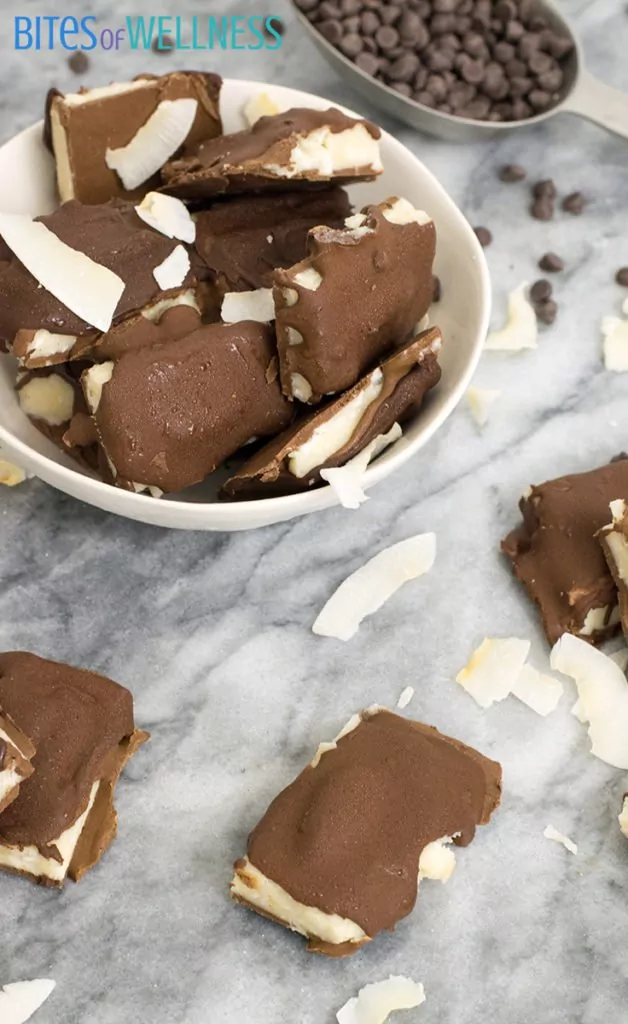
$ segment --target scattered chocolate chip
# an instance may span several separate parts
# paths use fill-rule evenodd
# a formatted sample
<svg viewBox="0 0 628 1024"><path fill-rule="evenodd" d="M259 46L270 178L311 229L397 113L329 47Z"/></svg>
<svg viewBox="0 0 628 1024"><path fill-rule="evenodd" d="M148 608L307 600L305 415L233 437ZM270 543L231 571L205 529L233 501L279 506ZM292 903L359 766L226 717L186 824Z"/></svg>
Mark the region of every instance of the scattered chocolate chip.
<svg viewBox="0 0 628 1024"><path fill-rule="evenodd" d="M535 312L538 320L547 325L553 324L556 318L557 312L557 303L551 299L535 305Z"/></svg>
<svg viewBox="0 0 628 1024"><path fill-rule="evenodd" d="M551 298L552 292L552 283L546 279L539 279L531 286L530 293L530 298L534 304L545 302Z"/></svg>
<svg viewBox="0 0 628 1024"><path fill-rule="evenodd" d="M77 50L72 53L67 62L71 71L76 74L82 74L86 72L89 66L89 59L83 50Z"/></svg>
<svg viewBox="0 0 628 1024"><path fill-rule="evenodd" d="M556 254L551 252L547 252L542 256L538 262L539 268L547 272L554 273L562 271L565 265L563 259Z"/></svg>
<svg viewBox="0 0 628 1024"><path fill-rule="evenodd" d="M620 285L624 287L628 287L628 267L623 267L618 270L615 276L615 281Z"/></svg>
<svg viewBox="0 0 628 1024"><path fill-rule="evenodd" d="M354 34L348 34L343 37L340 42L339 47L346 56L351 58L355 58L363 51L363 42L360 36L356 33Z"/></svg>
<svg viewBox="0 0 628 1024"><path fill-rule="evenodd" d="M380 69L382 63L380 59L371 53L365 52L358 55L355 62L357 67L358 67L368 75L375 76Z"/></svg>
<svg viewBox="0 0 628 1024"><path fill-rule="evenodd" d="M610 463L614 463L622 461L628 459L628 453L622 451L610 459Z"/></svg>
<svg viewBox="0 0 628 1024"><path fill-rule="evenodd" d="M473 229L476 236L481 246L484 248L490 245L492 241L492 235L490 231L484 227L480 226Z"/></svg>
<svg viewBox="0 0 628 1024"><path fill-rule="evenodd" d="M175 47L175 43L172 37L165 35L158 36L154 38L151 47L152 51L157 54L162 54L171 52Z"/></svg>
<svg viewBox="0 0 628 1024"><path fill-rule="evenodd" d="M532 193L534 197L539 199L546 198L555 199L557 193L555 185L552 179L547 179L536 182L532 187Z"/></svg>
<svg viewBox="0 0 628 1024"><path fill-rule="evenodd" d="M526 178L526 171L522 166L515 164L509 164L501 167L498 175L501 181L508 183L518 182Z"/></svg>
<svg viewBox="0 0 628 1024"><path fill-rule="evenodd" d="M326 19L317 26L319 31L333 46L337 46L341 42L343 35L343 28L341 22L335 19Z"/></svg>
<svg viewBox="0 0 628 1024"><path fill-rule="evenodd" d="M562 203L562 209L565 211L575 215L581 214L586 204L586 200L582 192L573 192L565 197Z"/></svg>
<svg viewBox="0 0 628 1024"><path fill-rule="evenodd" d="M534 199L530 210L531 216L538 220L547 221L553 219L554 213L554 200L549 196L542 196L544 197Z"/></svg>
<svg viewBox="0 0 628 1024"><path fill-rule="evenodd" d="M440 301L442 294L442 289L441 282L439 277L433 274L433 295L432 300L435 304Z"/></svg>

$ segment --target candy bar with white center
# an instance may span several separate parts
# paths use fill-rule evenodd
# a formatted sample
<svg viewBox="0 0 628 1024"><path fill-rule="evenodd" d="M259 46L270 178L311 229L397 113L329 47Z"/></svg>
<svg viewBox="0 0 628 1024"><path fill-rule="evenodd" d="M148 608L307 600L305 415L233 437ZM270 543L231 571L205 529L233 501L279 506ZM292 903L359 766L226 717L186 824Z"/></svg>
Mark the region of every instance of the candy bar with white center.
<svg viewBox="0 0 628 1024"><path fill-rule="evenodd" d="M288 270L279 270L274 274L277 335L282 386L286 396L307 403L316 403L324 396L351 388L363 372L392 347L407 339L428 309L433 295L432 270L437 234L432 220L405 200L393 198L349 218L344 229L314 228L309 235L309 257Z"/></svg>
<svg viewBox="0 0 628 1024"><path fill-rule="evenodd" d="M249 837L246 857L236 862L230 895L237 901L308 938L308 949L335 957L350 955L385 929L390 930L414 908L420 877L448 878L453 865L444 845L454 837L457 845L468 846L478 825L487 823L500 800L502 770L498 764L431 727L399 717L383 709L372 708L353 718L334 743L325 745L310 765L276 798Z"/></svg>
<svg viewBox="0 0 628 1024"><path fill-rule="evenodd" d="M548 640L552 645L566 631L596 644L615 633L620 621L616 586L605 559L597 534L608 522L609 503L628 490L628 459L619 459L591 471L558 478L530 488L519 503L524 522L502 541L502 550L511 560L514 573L524 585L530 597L538 606Z"/></svg>
<svg viewBox="0 0 628 1024"><path fill-rule="evenodd" d="M6 809L18 795L20 786L33 772L32 760L35 754L35 748L30 739L22 732L8 715L4 713L0 706L0 813Z"/></svg>
<svg viewBox="0 0 628 1024"><path fill-rule="evenodd" d="M327 182L342 184L373 179L382 172L379 142L382 131L368 121L355 119L334 108L321 111L308 108L294 108L284 113L262 117L246 130L202 142L190 155L167 162L162 171L163 191L185 199L201 199L219 195L269 191L280 192L297 187L313 188Z"/></svg>
<svg viewBox="0 0 628 1024"><path fill-rule="evenodd" d="M428 391L438 383L441 372L437 361L441 346L441 336L438 328L431 328L406 345L364 377L350 390L321 409L310 414L259 451L224 485L223 494L229 498L250 499L305 490L319 483L321 470L344 465L377 437L387 433L394 423L403 421L418 409Z"/></svg>
<svg viewBox="0 0 628 1024"><path fill-rule="evenodd" d="M612 522L601 529L598 534L608 566L616 585L619 597L619 608L621 623L624 635L628 637L628 507L624 499L618 498L610 502Z"/></svg>
<svg viewBox="0 0 628 1024"><path fill-rule="evenodd" d="M115 786L124 765L148 736L135 728L131 693L106 677L22 652L0 653L0 704L31 740L36 750L33 774L22 782L18 796L0 815L0 869L23 875L46 886L62 886L68 875L76 881L97 863L116 835L117 817L113 800Z"/></svg>
<svg viewBox="0 0 628 1024"><path fill-rule="evenodd" d="M124 354L117 360L98 364L85 372L81 381L100 441L117 485L127 489L155 487L165 492L178 491L201 481L252 438L271 436L286 428L293 414L292 405L282 396L277 375L273 333L266 325L247 321L231 325L209 324L174 342L137 349Z"/></svg>
<svg viewBox="0 0 628 1024"><path fill-rule="evenodd" d="M180 243L147 226L137 215L133 206L117 200L100 206L87 206L77 202L68 202L50 215L37 219L59 243L57 258L64 298L41 286L36 269L29 259L29 250L19 258L6 247L0 252L1 257L7 257L0 269L0 341L28 368L52 365L83 356L98 346L103 334L109 334L130 317L139 315L141 311L191 288L193 279L191 274L174 289L163 293L152 272L169 257ZM71 308L84 297L85 281L61 273L64 258L76 257L76 253L85 254L87 269L106 268L118 277L123 287L111 324L102 328L94 326L97 318L86 320L92 313L88 307L80 316Z"/></svg>
<svg viewBox="0 0 628 1024"><path fill-rule="evenodd" d="M60 448L75 458L85 467L91 469L98 469L97 437L86 406L80 381L80 374L89 366L86 362L77 361L72 363L21 372L15 385L18 399L22 411L40 432Z"/></svg>
<svg viewBox="0 0 628 1024"><path fill-rule="evenodd" d="M176 71L162 76L144 75L129 82L117 83L64 95L55 90L49 94L46 107L45 138L55 156L58 190L62 202L72 199L95 204L103 203L114 197L131 199L142 195L158 185L161 166L179 152L195 147L203 140L220 135L222 129L219 107L221 80L218 75L192 71ZM126 175L121 176L115 168L126 165L107 154L118 153L126 149L126 164L136 172L130 185Z"/></svg>

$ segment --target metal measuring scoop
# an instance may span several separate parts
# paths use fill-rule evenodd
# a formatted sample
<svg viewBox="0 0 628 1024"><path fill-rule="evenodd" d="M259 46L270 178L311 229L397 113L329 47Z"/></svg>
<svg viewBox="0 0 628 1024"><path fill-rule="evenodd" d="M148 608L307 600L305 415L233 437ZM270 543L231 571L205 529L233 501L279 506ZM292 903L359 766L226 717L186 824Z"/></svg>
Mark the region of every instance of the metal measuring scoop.
<svg viewBox="0 0 628 1024"><path fill-rule="evenodd" d="M525 120L502 122L480 121L438 111L403 96L395 90L365 73L326 40L297 8L298 18L323 55L350 84L370 101L398 119L427 134L450 141L461 142L484 139L543 122L555 114L566 113L578 115L624 138L628 138L628 95L601 82L586 70L582 46L572 26L549 0L544 0L536 5L538 13L546 17L549 27L557 33L572 40L573 48L567 58L561 62L564 78L558 101L554 106Z"/></svg>

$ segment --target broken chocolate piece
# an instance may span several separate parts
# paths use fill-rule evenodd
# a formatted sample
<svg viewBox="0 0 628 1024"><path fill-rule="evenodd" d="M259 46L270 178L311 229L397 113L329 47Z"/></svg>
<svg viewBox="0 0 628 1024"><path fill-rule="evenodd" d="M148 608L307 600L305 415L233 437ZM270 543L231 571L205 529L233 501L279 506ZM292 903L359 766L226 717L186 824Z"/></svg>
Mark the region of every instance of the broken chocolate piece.
<svg viewBox="0 0 628 1024"><path fill-rule="evenodd" d="M426 393L439 382L441 372L437 360L441 345L440 330L431 327L381 364L340 397L305 418L259 451L224 485L223 494L230 498L251 499L306 490L320 482L320 470L343 465L361 451L375 438L387 432L395 422L402 422L419 408Z"/></svg>
<svg viewBox="0 0 628 1024"><path fill-rule="evenodd" d="M0 654L0 705L22 728L36 747L35 772L21 784L18 797L0 816L0 869L22 874L46 886L62 886L68 874L76 880L98 861L116 834L116 817L113 801L114 786L126 761L149 736L134 727L132 697L129 691L103 676L20 652Z"/></svg>
<svg viewBox="0 0 628 1024"><path fill-rule="evenodd" d="M87 409L80 383L80 373L88 367L88 362L77 362L20 373L16 383L17 396L21 409L42 434L86 468L94 470L98 468L97 436Z"/></svg>
<svg viewBox="0 0 628 1024"><path fill-rule="evenodd" d="M246 858L236 862L230 895L237 901L309 938L307 949L333 956L348 956L385 929L392 930L413 908L417 898L422 853L433 844L453 841L464 847L472 841L477 825L487 823L500 800L501 770L498 764L431 727L399 717L383 709L373 708L353 717L334 743L321 745L313 762L275 799L249 838ZM422 876L445 877L447 872L428 870Z"/></svg>
<svg viewBox="0 0 628 1024"><path fill-rule="evenodd" d="M0 814L17 798L21 783L33 773L33 768L31 762L35 754L35 747L27 736L19 729L15 723L0 707Z"/></svg>
<svg viewBox="0 0 628 1024"><path fill-rule="evenodd" d="M607 523L609 503L628 490L628 462L622 460L588 472L565 476L531 488L520 503L524 523L502 541L502 550L511 559L514 573L524 584L531 599L538 605L548 640L553 645L564 632L572 633L596 644L616 632L619 624L616 588L596 535Z"/></svg>
<svg viewBox="0 0 628 1024"><path fill-rule="evenodd" d="M142 75L130 82L117 83L64 95L54 90L47 103L45 131L51 142L56 161L58 190L62 202L72 199L91 204L103 203L113 197L136 198L159 184L159 167L149 173L139 187L126 191L119 176L106 162L107 151L119 149L128 145L164 102L171 104L182 99L196 102L196 109L191 126L184 140L186 150L220 134L222 130L219 108L221 80L217 75L193 71L177 71L160 76Z"/></svg>
<svg viewBox="0 0 628 1024"><path fill-rule="evenodd" d="M379 149L380 129L365 120L356 120L334 108L323 111L306 108L295 108L283 113L262 117L246 130L201 142L192 154L166 163L162 171L163 190L180 198L199 199L225 194L272 191L283 191L297 187L312 188L328 182L340 184L373 179L382 171Z"/></svg>
<svg viewBox="0 0 628 1024"><path fill-rule="evenodd" d="M610 508L612 516L612 522L601 529L598 534L608 566L616 585L619 597L619 608L621 625L625 636L628 637L628 507L624 499L619 498L610 502Z"/></svg>
<svg viewBox="0 0 628 1024"><path fill-rule="evenodd" d="M94 418L99 439L114 474L116 485L129 489L157 488L161 491L178 491L201 481L253 437L271 436L287 427L294 410L283 396L272 368L275 350L272 331L265 325L245 320L234 325L216 324L206 325L174 343L149 346L124 353L117 362L99 363L84 374L82 380L87 402Z"/></svg>
<svg viewBox="0 0 628 1024"><path fill-rule="evenodd" d="M349 199L345 191L336 188L318 192L289 192L271 196L247 196L216 204L209 209L199 212L196 218L196 249L204 270L195 270L198 277L209 274L220 300L228 291L247 291L272 286L273 271L277 268L287 268L303 260L307 253L308 231L319 224L340 229L351 210Z"/></svg>
<svg viewBox="0 0 628 1024"><path fill-rule="evenodd" d="M430 306L433 293L432 264L435 251L436 234L433 220L404 199L392 198L383 203L366 207L362 212L347 219L345 229L315 228L309 233L309 257L288 270L278 270L274 276L277 338L283 391L289 398L315 404L324 396L351 388L363 372L388 350L408 337Z"/></svg>

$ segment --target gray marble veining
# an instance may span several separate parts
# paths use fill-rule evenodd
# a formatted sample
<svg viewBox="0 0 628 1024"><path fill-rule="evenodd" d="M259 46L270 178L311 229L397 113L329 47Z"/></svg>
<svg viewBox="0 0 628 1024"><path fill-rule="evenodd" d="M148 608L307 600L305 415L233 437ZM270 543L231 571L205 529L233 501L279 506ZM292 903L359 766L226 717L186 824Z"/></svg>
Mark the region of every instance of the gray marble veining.
<svg viewBox="0 0 628 1024"><path fill-rule="evenodd" d="M101 513L34 481L0 495L0 648L24 648L103 671L134 690L138 720L154 737L131 764L118 791L120 836L95 873L60 894L0 877L0 983L40 976L56 978L57 990L34 1020L46 1024L333 1024L335 1010L364 983L402 972L426 983L428 1002L399 1021L432 1023L619 1024L628 1018L628 845L615 820L628 779L590 756L585 729L569 714L573 693L545 721L512 699L483 713L452 680L484 634L531 636L536 666L546 666L547 650L536 618L497 552L498 540L516 520L516 503L523 486L564 472L592 467L628 446L628 377L606 373L600 358L599 318L620 308L614 270L627 263L628 144L566 117L496 142L461 148L431 141L391 122L383 122L432 168L471 220L490 227L495 239L487 254L495 285L497 320L508 288L535 275L537 257L550 248L566 257L567 268L554 282L560 316L532 354L484 356L475 383L503 390L488 426L481 433L461 406L431 443L356 514L338 509L287 525L236 536L164 532ZM351 961L329 962L306 954L301 940L229 903L226 893L231 864L265 805L354 710L374 701L392 705L409 683L417 692L407 711L503 761L505 780L504 806L471 847L459 853L457 870L447 887L425 883L414 914ZM413 533L434 529L438 537L437 565L429 576L407 586L346 645L314 636L309 629L318 609L345 575L382 547ZM231 75L280 82L318 92L374 115L328 69L279 1L271 8L288 22L280 54L200 56L196 63ZM0 133L4 139L39 117L45 88L77 86L61 53L14 53L9 35L13 13L42 14L38 3L4 4ZM628 89L628 18L620 3L565 3L584 39L590 68L612 84ZM526 165L532 178L553 176L562 193L582 188L591 201L581 219L561 214L547 225L528 218L526 185L499 185L495 167L512 160ZM123 54L95 55L85 84L186 65L187 57ZM577 858L542 837L549 821L579 843ZM268 13L254 0L228 0L220 13ZM99 0L91 8L103 24L121 18L114 0ZM75 4L51 2L44 13L82 13ZM192 0L182 0L178 14L208 13ZM148 0L135 0L132 13L154 13Z"/></svg>

